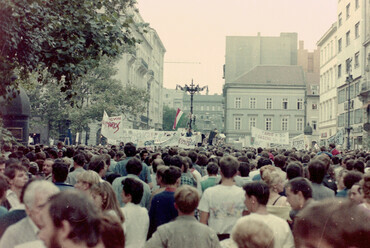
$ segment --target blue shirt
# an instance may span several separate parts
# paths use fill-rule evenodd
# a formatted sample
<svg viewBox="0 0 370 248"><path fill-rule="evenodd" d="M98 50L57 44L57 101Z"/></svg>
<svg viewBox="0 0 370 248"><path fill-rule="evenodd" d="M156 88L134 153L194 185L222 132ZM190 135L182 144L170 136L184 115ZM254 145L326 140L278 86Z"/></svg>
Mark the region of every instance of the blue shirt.
<svg viewBox="0 0 370 248"><path fill-rule="evenodd" d="M122 176L127 176L128 174L126 168L127 162L134 157L127 157L127 158L121 161L117 162L117 163L113 169L113 172L120 174ZM146 183L151 183L152 181L150 174L150 171L148 167L145 163L142 162L142 170L139 176L140 179Z"/></svg>

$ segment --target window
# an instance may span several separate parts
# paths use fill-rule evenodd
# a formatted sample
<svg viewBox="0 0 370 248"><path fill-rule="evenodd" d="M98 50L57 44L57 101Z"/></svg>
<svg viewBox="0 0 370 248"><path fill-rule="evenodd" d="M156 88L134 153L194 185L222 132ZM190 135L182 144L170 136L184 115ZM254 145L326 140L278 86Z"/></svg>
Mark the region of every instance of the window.
<svg viewBox="0 0 370 248"><path fill-rule="evenodd" d="M312 126L313 130L317 130L317 121L315 120L312 121Z"/></svg>
<svg viewBox="0 0 370 248"><path fill-rule="evenodd" d="M249 119L249 123L250 131L252 127L256 127L256 117L250 117Z"/></svg>
<svg viewBox="0 0 370 248"><path fill-rule="evenodd" d="M357 109L356 111L355 109L355 124L362 123L362 113L361 109Z"/></svg>
<svg viewBox="0 0 370 248"><path fill-rule="evenodd" d="M354 60L354 66L355 68L359 67L359 53L358 51L355 55Z"/></svg>
<svg viewBox="0 0 370 248"><path fill-rule="evenodd" d="M215 111L215 106L212 106L212 111Z"/></svg>
<svg viewBox="0 0 370 248"><path fill-rule="evenodd" d="M312 110L316 110L317 108L317 103L312 103Z"/></svg>
<svg viewBox="0 0 370 248"><path fill-rule="evenodd" d="M359 21L357 24L356 22L355 29L355 38L358 38L360 35L359 27L360 23Z"/></svg>
<svg viewBox="0 0 370 248"><path fill-rule="evenodd" d="M350 58L349 57L346 61L346 73L349 74L350 73L352 68L351 69L351 65L352 59Z"/></svg>
<svg viewBox="0 0 370 248"><path fill-rule="evenodd" d="M346 89L342 89L338 91L338 104L342 103L346 101Z"/></svg>
<svg viewBox="0 0 370 248"><path fill-rule="evenodd" d="M298 99L297 102L297 108L298 110L302 110L303 108L303 99Z"/></svg>
<svg viewBox="0 0 370 248"><path fill-rule="evenodd" d="M359 7L359 0L356 0L355 3L355 8L358 9Z"/></svg>
<svg viewBox="0 0 370 248"><path fill-rule="evenodd" d="M272 109L272 98L266 98L266 109Z"/></svg>
<svg viewBox="0 0 370 248"><path fill-rule="evenodd" d="M318 95L319 93L319 86L317 85L311 85L311 91L312 95Z"/></svg>
<svg viewBox="0 0 370 248"><path fill-rule="evenodd" d="M338 66L338 73L337 71L338 75L338 78L340 78L342 73L341 70L342 72L342 68L341 64L339 65Z"/></svg>
<svg viewBox="0 0 370 248"><path fill-rule="evenodd" d="M338 18L338 26L340 27L342 24L342 13L339 13Z"/></svg>
<svg viewBox="0 0 370 248"><path fill-rule="evenodd" d="M235 100L235 108L240 108L241 106L241 98L240 97L236 97Z"/></svg>
<svg viewBox="0 0 370 248"><path fill-rule="evenodd" d="M210 110L209 106L206 106L206 110L209 111Z"/></svg>
<svg viewBox="0 0 370 248"><path fill-rule="evenodd" d="M272 118L269 117L265 119L265 130L268 130L266 131L271 130L272 130Z"/></svg>
<svg viewBox="0 0 370 248"><path fill-rule="evenodd" d="M339 54L342 50L342 39L341 37L338 41L338 52Z"/></svg>
<svg viewBox="0 0 370 248"><path fill-rule="evenodd" d="M282 118L281 126L281 130L283 131L287 131L288 129L288 118Z"/></svg>
<svg viewBox="0 0 370 248"><path fill-rule="evenodd" d="M303 131L303 118L297 118L297 131Z"/></svg>
<svg viewBox="0 0 370 248"><path fill-rule="evenodd" d="M342 114L338 116L338 127L343 127L344 125L344 114Z"/></svg>
<svg viewBox="0 0 370 248"><path fill-rule="evenodd" d="M249 105L250 109L255 109L256 107L256 98L250 98L250 105L249 103L250 107Z"/></svg>
<svg viewBox="0 0 370 248"><path fill-rule="evenodd" d="M346 34L346 46L349 46L350 44L350 32L349 30Z"/></svg>
<svg viewBox="0 0 370 248"><path fill-rule="evenodd" d="M287 98L283 98L282 103L282 109L288 109L288 99Z"/></svg>
<svg viewBox="0 0 370 248"><path fill-rule="evenodd" d="M204 110L204 106L200 106L200 110L203 111Z"/></svg>
<svg viewBox="0 0 370 248"><path fill-rule="evenodd" d="M346 7L346 18L348 19L350 16L350 2Z"/></svg>
<svg viewBox="0 0 370 248"><path fill-rule="evenodd" d="M241 118L239 117L235 117L234 120L234 129L236 130L240 130L241 128Z"/></svg>

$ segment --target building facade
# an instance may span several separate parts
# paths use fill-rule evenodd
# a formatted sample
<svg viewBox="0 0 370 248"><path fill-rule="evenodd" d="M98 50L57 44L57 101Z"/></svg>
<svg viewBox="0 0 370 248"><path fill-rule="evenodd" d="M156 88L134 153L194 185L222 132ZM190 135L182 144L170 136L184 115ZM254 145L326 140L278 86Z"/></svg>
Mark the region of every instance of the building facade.
<svg viewBox="0 0 370 248"><path fill-rule="evenodd" d="M256 66L261 65L297 65L297 33L281 33L279 37L262 37L259 32L257 36L226 36L226 49L224 73L225 83L232 82L243 74L249 71Z"/></svg>
<svg viewBox="0 0 370 248"><path fill-rule="evenodd" d="M338 129L337 124L337 108L338 104L337 97L337 50L337 23L334 23L328 30L320 39L317 44L320 50L320 97L319 110L320 114L319 118L320 140L319 145L327 145L327 139L336 134Z"/></svg>
<svg viewBox="0 0 370 248"><path fill-rule="evenodd" d="M251 131L251 127L256 127L261 129L279 133L288 132L290 138L303 134L305 119L305 102L306 86L302 67L298 66L266 66L260 65L231 82L225 83L224 87L225 105L225 133L227 138L227 142L239 141L243 139L250 141ZM247 141L246 146L251 145Z"/></svg>
<svg viewBox="0 0 370 248"><path fill-rule="evenodd" d="M183 104L184 92L180 90L163 88L163 105L177 110L177 108L183 110Z"/></svg>

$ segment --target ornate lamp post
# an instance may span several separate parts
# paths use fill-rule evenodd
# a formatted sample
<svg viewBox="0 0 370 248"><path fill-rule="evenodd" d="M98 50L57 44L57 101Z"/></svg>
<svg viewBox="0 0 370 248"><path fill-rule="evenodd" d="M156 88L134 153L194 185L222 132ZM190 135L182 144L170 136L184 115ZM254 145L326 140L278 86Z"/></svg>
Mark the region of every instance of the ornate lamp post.
<svg viewBox="0 0 370 248"><path fill-rule="evenodd" d="M192 83L190 84L190 88L186 83L184 87L180 86L181 85L176 85L176 90L179 89L185 92L189 92L191 97L191 103L190 112L191 114L189 122L189 128L191 131L192 127L192 122L196 123L195 122L195 116L193 116L193 95L197 92L204 91L202 90L207 89L207 93L208 91L208 86L201 87L200 88L198 83L198 85L194 85L193 80L192 78Z"/></svg>

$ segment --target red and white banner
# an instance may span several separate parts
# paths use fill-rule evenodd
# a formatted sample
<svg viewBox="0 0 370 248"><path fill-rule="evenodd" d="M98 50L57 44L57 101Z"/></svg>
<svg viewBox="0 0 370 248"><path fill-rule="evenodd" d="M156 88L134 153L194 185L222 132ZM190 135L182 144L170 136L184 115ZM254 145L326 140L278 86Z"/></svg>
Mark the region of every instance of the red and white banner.
<svg viewBox="0 0 370 248"><path fill-rule="evenodd" d="M102 121L101 134L107 138L110 139L115 140L119 138L121 131L122 133L123 127L122 120L122 116L109 117L105 111L104 112L103 119Z"/></svg>

